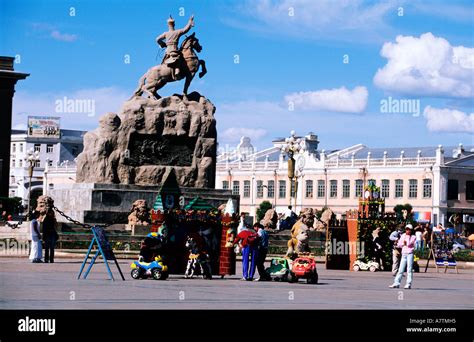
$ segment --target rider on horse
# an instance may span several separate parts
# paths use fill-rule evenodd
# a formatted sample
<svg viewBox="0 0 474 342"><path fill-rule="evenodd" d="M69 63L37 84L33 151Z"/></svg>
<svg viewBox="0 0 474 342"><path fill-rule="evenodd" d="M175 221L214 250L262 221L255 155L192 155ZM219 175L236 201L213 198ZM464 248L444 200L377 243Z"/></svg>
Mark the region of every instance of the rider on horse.
<svg viewBox="0 0 474 342"><path fill-rule="evenodd" d="M164 64L171 68L171 72L173 80L177 80L180 79L180 72L179 67L182 57L178 47L180 37L188 32L194 25L194 15L190 17L190 18L186 26L181 29L175 30L175 23L174 19L170 16L168 20L168 24L169 30L157 37L157 42L162 48L166 48L166 52L162 62Z"/></svg>

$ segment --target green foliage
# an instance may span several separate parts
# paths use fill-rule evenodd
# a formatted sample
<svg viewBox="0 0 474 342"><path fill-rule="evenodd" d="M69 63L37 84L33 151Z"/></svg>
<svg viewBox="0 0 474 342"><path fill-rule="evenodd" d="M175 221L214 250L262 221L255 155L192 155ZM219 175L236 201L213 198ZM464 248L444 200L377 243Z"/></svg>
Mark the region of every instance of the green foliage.
<svg viewBox="0 0 474 342"><path fill-rule="evenodd" d="M264 217L266 212L270 209L272 209L272 204L268 201L262 201L257 209L256 213L257 219L256 217L256 222L260 222Z"/></svg>
<svg viewBox="0 0 474 342"><path fill-rule="evenodd" d="M21 212L22 210L22 199L19 197L11 197L7 198L5 197L0 197L0 203L2 204L2 208L0 208L0 213L4 211L5 211L9 214L17 214Z"/></svg>

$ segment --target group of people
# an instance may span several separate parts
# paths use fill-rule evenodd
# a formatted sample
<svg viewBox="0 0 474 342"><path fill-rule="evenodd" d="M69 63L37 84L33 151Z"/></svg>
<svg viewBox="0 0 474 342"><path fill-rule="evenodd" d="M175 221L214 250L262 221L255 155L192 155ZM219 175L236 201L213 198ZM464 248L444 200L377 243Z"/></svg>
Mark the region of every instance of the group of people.
<svg viewBox="0 0 474 342"><path fill-rule="evenodd" d="M30 224L31 238L32 244L29 258L32 263L43 263L43 247L45 251L44 256L44 263L54 263L54 254L56 243L58 239L58 235L56 229L56 220L53 214L47 214L41 217L39 212L35 211L32 215L32 219Z"/></svg>
<svg viewBox="0 0 474 342"><path fill-rule="evenodd" d="M271 280L271 278L266 271L264 265L268 250L268 244L269 238L268 233L260 223L256 223L252 226L248 225L244 225L232 243L241 249L243 276L241 280L250 281L254 280L255 272L256 268L259 274L259 278L255 280L260 281L266 281Z"/></svg>

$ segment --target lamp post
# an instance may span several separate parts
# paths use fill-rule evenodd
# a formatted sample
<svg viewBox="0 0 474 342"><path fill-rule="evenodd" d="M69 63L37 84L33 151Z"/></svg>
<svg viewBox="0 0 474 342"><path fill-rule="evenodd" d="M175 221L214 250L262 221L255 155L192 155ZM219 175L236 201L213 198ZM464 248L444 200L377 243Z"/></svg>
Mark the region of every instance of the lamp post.
<svg viewBox="0 0 474 342"><path fill-rule="evenodd" d="M36 162L40 160L39 151L33 151L33 149L28 150L28 155L25 159L26 162L28 162L29 178L28 199L28 207L27 211L28 219L30 219L30 210L31 198L32 178L34 169L36 165Z"/></svg>
<svg viewBox="0 0 474 342"><path fill-rule="evenodd" d="M285 144L281 147L281 152L286 154L288 158L288 177L290 181L290 206L292 202L291 190L293 187L294 191L295 207L296 209L297 187L295 170L296 162L294 156L298 153L303 152L304 148L303 140L299 138L296 138L295 132L293 129L290 133L290 137L285 139Z"/></svg>

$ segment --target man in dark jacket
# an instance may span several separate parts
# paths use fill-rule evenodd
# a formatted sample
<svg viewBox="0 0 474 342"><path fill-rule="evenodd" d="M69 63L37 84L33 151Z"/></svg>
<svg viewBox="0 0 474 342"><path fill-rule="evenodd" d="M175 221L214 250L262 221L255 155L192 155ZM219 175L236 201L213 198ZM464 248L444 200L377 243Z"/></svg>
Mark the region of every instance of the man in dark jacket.
<svg viewBox="0 0 474 342"><path fill-rule="evenodd" d="M54 251L56 243L58 239L58 235L55 228L56 224L56 220L54 216L54 212L48 212L44 217L41 223L42 235L44 244L45 252L45 258L44 263L54 263Z"/></svg>

